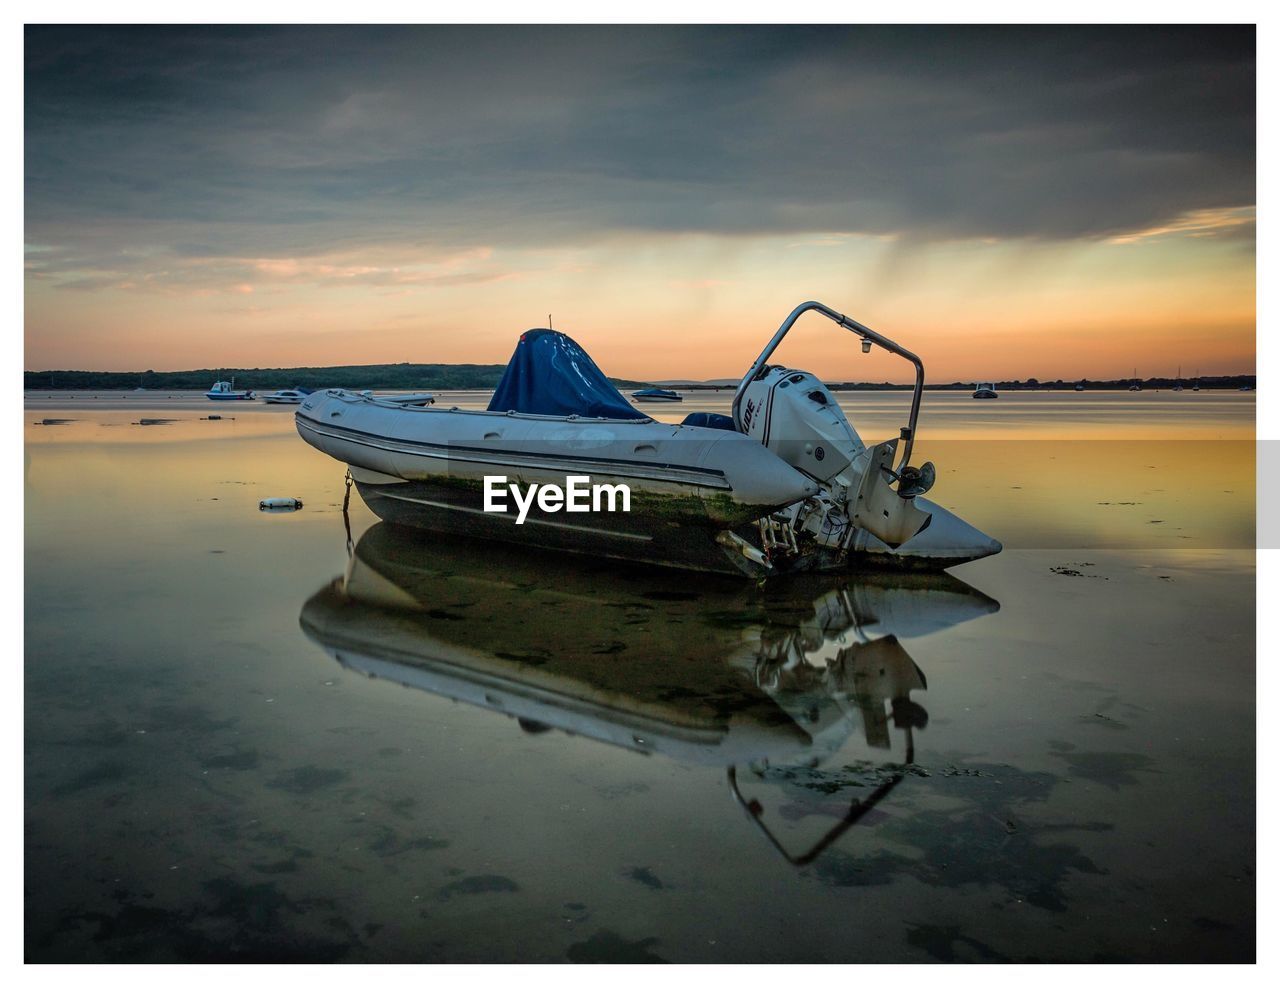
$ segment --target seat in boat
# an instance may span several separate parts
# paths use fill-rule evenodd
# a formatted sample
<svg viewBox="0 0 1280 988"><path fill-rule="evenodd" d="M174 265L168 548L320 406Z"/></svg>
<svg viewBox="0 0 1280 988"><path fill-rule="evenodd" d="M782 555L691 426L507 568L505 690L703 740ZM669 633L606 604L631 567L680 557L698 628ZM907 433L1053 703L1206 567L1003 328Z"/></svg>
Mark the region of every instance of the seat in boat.
<svg viewBox="0 0 1280 988"><path fill-rule="evenodd" d="M682 420L681 425L725 430L730 431L737 431L731 416L717 413L703 412L694 412L689 414Z"/></svg>
<svg viewBox="0 0 1280 988"><path fill-rule="evenodd" d="M650 417L634 408L618 391L583 349L574 340L562 333L546 329L531 329L522 334L516 349L488 406L488 411L513 412L531 414L649 421Z"/></svg>

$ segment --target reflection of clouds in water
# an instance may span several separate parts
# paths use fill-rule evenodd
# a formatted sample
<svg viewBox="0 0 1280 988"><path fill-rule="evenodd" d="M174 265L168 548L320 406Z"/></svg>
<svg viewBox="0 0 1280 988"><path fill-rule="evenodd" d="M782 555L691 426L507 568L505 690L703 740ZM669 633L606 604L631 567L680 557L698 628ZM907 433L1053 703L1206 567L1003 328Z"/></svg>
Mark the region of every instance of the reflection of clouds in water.
<svg viewBox="0 0 1280 988"><path fill-rule="evenodd" d="M847 845L832 850L813 865L814 874L825 883L837 886L885 885L905 876L930 886L999 888L1038 908L1060 913L1068 908L1066 884L1076 874L1104 874L1104 870L1076 846L1057 839L1057 835L1075 832L1105 832L1114 825L1100 822L1062 823L1031 822L1019 813L1024 807L1045 801L1062 780L1050 773L1022 771L1011 765L963 762L952 771L931 772L895 801L895 807L876 827L856 834L866 851ZM953 803L952 808L934 808L931 797L941 797ZM894 849L894 845L911 849L905 853Z"/></svg>
<svg viewBox="0 0 1280 988"><path fill-rule="evenodd" d="M1134 752L1078 751L1073 744L1062 742L1053 742L1050 747L1054 754L1066 761L1071 776L1102 785L1114 790L1124 786L1134 786L1142 783L1137 773L1156 772L1154 759L1147 755Z"/></svg>

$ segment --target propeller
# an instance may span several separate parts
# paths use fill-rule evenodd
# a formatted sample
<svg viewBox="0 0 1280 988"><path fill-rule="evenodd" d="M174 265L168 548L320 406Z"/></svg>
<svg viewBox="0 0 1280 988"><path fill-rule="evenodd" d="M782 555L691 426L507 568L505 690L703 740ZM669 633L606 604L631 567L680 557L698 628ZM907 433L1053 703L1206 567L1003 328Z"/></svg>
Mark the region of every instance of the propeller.
<svg viewBox="0 0 1280 988"><path fill-rule="evenodd" d="M911 499L924 494L931 489L936 481L936 469L931 461L926 461L921 467L905 466L899 471L897 493L905 499Z"/></svg>

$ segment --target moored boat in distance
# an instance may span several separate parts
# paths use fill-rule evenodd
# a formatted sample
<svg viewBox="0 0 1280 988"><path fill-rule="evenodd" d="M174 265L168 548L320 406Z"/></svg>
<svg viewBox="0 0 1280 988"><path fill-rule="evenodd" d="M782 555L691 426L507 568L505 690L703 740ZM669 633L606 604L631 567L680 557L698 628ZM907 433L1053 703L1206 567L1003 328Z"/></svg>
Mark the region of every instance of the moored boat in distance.
<svg viewBox="0 0 1280 988"><path fill-rule="evenodd" d="M972 398L977 399L997 399L999 395L993 383L983 383L979 382L975 387Z"/></svg>
<svg viewBox="0 0 1280 988"><path fill-rule="evenodd" d="M1086 390L1084 381L1082 380L1075 385L1074 390L1077 392L1083 392Z"/></svg>
<svg viewBox="0 0 1280 988"><path fill-rule="evenodd" d="M263 401L269 404L301 404L307 395L312 393L310 389L295 388L279 390L263 396Z"/></svg>
<svg viewBox="0 0 1280 988"><path fill-rule="evenodd" d="M638 402L679 402L683 400L679 394L671 390L659 388L650 388L636 391L631 394L632 399Z"/></svg>
<svg viewBox="0 0 1280 988"><path fill-rule="evenodd" d="M563 333L539 328L524 333L485 412L404 404L395 399L334 389L309 395L295 415L302 439L349 466L353 482L371 510L384 520L450 535L476 537L686 569L746 574L755 578L790 572L876 566L937 570L1000 552L1001 544L925 497L937 476L932 463L910 464L924 384L923 364L914 354L869 328L815 301L795 308L744 376L735 393L731 415L693 412L679 424L660 423L629 404L578 344ZM814 310L860 338L864 351L875 345L911 362L916 377L907 424L894 439L866 446L826 387L811 373L765 363L800 316ZM572 477L609 490L608 508L571 508L564 492ZM512 480L529 487L529 502L517 512L510 499L491 501L491 482ZM559 488L562 499L533 499L533 486ZM617 506L614 494L624 486L628 494Z"/></svg>
<svg viewBox="0 0 1280 988"><path fill-rule="evenodd" d="M1133 376L1133 380L1131 384L1128 388L1128 391L1133 392L1139 392L1142 390L1140 382L1137 377L1137 372L1135 367Z"/></svg>
<svg viewBox="0 0 1280 988"><path fill-rule="evenodd" d="M255 400L255 392L246 390L238 391L234 390L234 378L230 381L217 381L206 394L207 399L218 401L239 400Z"/></svg>

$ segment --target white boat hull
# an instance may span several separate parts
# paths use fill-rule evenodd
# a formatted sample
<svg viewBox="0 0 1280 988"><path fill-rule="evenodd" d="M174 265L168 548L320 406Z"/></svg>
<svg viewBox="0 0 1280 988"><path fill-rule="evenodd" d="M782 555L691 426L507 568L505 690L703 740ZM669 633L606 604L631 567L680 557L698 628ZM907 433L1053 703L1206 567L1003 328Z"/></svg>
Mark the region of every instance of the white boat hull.
<svg viewBox="0 0 1280 988"><path fill-rule="evenodd" d="M721 534L818 492L816 483L746 436L735 432L664 424L649 419L597 420L418 407L408 408L349 392L333 391L308 396L295 416L299 433L308 443L349 465L358 490L373 512L386 520L450 534L494 539L689 568L736 572L749 567L749 560L717 543ZM630 511L569 513L532 507L521 525L509 497L507 512L484 511L484 478L505 477L508 483L566 486L569 476L589 477L589 484L626 485L630 492Z"/></svg>
<svg viewBox="0 0 1280 988"><path fill-rule="evenodd" d="M369 396L336 390L309 395L295 416L303 440L349 466L355 486L372 511L385 520L454 536L475 537L681 568L764 576L783 571L830 570L869 566L938 570L1000 551L1000 544L942 508L918 497L914 504L932 515L929 525L895 548L866 531L858 531L845 551L821 550L785 560L771 560L762 549L756 522L778 510L816 495L818 484L747 435L729 430L667 424L647 419L623 420L584 419L423 407L406 408ZM627 485L631 493L631 511L568 513L531 507L522 525L509 498L506 512L484 510L484 478L505 477L508 483L565 485L569 476L588 477L591 484Z"/></svg>

